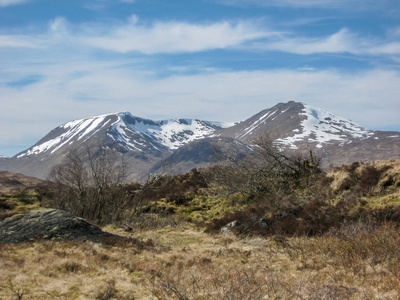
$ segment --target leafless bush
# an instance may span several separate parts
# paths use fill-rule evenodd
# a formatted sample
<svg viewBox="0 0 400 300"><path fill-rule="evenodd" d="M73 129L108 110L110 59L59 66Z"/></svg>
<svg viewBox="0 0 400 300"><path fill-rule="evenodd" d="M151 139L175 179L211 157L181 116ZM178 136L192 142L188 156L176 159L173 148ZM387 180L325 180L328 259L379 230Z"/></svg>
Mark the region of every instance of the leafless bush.
<svg viewBox="0 0 400 300"><path fill-rule="evenodd" d="M196 299L228 299L249 299L290 299L295 296L299 290L299 286L294 284L290 285L277 274L267 270L261 266L254 266L250 268L240 267L218 267L210 263L205 262L204 264L192 266L188 268L177 266L167 272L160 271L155 273L149 274L147 288L153 295L157 299L177 299L181 300Z"/></svg>
<svg viewBox="0 0 400 300"><path fill-rule="evenodd" d="M299 261L303 268L308 267L312 264L314 269L322 268L328 262L331 264L349 269L355 274L364 274L367 268L372 268L372 270L378 270L379 266L397 278L400 274L400 235L397 227L393 224L387 224L379 225L356 222L358 223L346 224L338 229L333 229L325 235L308 239L300 238L292 241L290 245L286 250L291 259ZM312 259L319 256L318 260ZM316 265L318 261L319 265Z"/></svg>
<svg viewBox="0 0 400 300"><path fill-rule="evenodd" d="M232 157L225 157L231 163L215 166L209 170L215 180L226 188L228 192L245 194L250 197L259 197L289 194L296 188L310 184L322 171L319 166L319 160L310 152L308 158L299 154L295 155L282 150L269 136L261 136L253 141L254 147L252 154L240 159L236 159ZM268 197L273 202L274 197Z"/></svg>
<svg viewBox="0 0 400 300"><path fill-rule="evenodd" d="M14 284L14 282L10 279L8 279L5 283L1 284L0 283L0 288L3 288L9 291L11 296L11 299L16 299L20 300L24 298L24 296L28 294L28 291L19 287L18 285Z"/></svg>
<svg viewBox="0 0 400 300"><path fill-rule="evenodd" d="M51 173L50 178L55 184L52 195L48 198L47 202L50 206L68 211L75 215L85 218L99 224L103 224L118 220L124 210L135 201L133 195L128 192L124 184L127 174L127 165L123 158L114 151L100 147L92 149L87 147L82 153L76 149L69 151L66 156L64 164L56 166Z"/></svg>

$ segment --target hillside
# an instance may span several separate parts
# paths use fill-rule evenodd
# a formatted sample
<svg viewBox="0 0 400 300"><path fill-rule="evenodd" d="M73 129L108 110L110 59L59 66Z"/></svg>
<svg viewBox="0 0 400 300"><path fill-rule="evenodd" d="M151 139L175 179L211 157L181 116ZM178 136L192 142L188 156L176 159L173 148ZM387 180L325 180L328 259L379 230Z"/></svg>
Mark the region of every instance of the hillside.
<svg viewBox="0 0 400 300"><path fill-rule="evenodd" d="M13 192L19 192L25 190L33 190L39 187L44 186L49 183L34 177L26 176L22 174L17 174L4 171L0 171L0 194L3 194Z"/></svg>

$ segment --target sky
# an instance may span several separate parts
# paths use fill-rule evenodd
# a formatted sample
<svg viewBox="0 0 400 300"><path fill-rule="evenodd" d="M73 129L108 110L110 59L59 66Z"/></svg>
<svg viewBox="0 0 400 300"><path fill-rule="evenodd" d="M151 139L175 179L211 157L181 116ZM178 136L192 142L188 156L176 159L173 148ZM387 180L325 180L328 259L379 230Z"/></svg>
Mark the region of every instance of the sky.
<svg viewBox="0 0 400 300"><path fill-rule="evenodd" d="M0 0L0 155L12 156L34 144L55 127L72 120L111 113L128 111L136 116L157 120L176 118L194 118L212 121L241 121L280 102L297 101L313 105L346 118L368 129L400 131L400 4L398 0L56 0Z"/></svg>

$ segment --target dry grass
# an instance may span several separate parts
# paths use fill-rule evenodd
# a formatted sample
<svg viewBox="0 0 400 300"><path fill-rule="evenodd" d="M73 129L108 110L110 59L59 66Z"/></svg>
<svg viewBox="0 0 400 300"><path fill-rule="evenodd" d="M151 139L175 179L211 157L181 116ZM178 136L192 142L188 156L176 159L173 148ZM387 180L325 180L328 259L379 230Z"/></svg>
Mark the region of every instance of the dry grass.
<svg viewBox="0 0 400 300"><path fill-rule="evenodd" d="M131 237L154 240L154 245L143 248L133 244L100 245L89 242L53 242L45 241L25 244L0 246L0 299L396 299L400 297L400 236L396 228L390 225L379 227L358 224L346 226L325 236L288 238L274 236L267 239L255 238L241 239L207 235L188 225L179 227L128 233L114 227L113 232Z"/></svg>
<svg viewBox="0 0 400 300"><path fill-rule="evenodd" d="M208 235L187 220L186 212L192 207L178 204L181 199L178 192L165 198L165 203L174 204L177 212L160 216L154 213L139 215L134 222L126 222L127 231L121 228L109 226L103 230L130 238L119 242L115 240L104 240L100 245L89 242L60 242L42 241L13 245L0 244L0 299L142 299L276 299L400 299L400 235L398 225L400 197L400 161L355 164L334 169L327 177L324 186L330 188L326 195L318 194L302 206L299 212L282 211L268 226L275 227L264 237L224 237L220 234ZM288 227L292 219L295 228L294 233L299 232L299 224L316 226L315 235L294 237L286 232L284 226ZM204 213L218 206L200 197L191 199L193 205L207 204ZM266 207L260 206L261 213L270 212ZM237 208L239 204L229 203L229 208ZM247 210L242 213L247 219L251 210ZM312 191L300 190L305 194ZM257 218L258 208L254 207ZM159 189L150 192L157 194ZM396 221L397 225L386 220Z"/></svg>

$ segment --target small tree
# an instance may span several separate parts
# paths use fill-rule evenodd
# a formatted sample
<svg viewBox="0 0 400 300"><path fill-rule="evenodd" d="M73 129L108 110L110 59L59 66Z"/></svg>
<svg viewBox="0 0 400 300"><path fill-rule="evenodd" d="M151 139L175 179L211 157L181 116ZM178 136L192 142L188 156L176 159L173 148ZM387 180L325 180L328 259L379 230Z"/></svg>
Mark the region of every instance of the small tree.
<svg viewBox="0 0 400 300"><path fill-rule="evenodd" d="M53 168L49 179L55 183L54 193L48 200L50 206L68 211L75 215L92 221L98 224L103 224L115 221L120 217L122 213L133 200L132 194L127 193L124 185L127 175L127 165L122 156L112 150L99 146L92 148L87 147L82 152L75 149L70 150L66 155L64 163Z"/></svg>

